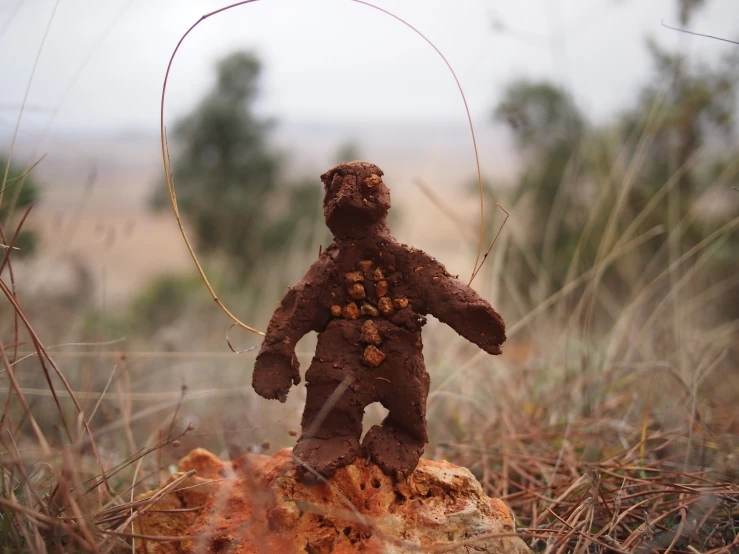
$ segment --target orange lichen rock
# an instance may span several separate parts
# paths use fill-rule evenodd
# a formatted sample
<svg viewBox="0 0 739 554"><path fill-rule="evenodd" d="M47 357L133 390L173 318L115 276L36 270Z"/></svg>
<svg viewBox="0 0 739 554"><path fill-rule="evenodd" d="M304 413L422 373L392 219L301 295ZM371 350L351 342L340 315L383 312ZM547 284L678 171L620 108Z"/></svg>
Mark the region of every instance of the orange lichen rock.
<svg viewBox="0 0 739 554"><path fill-rule="evenodd" d="M488 498L469 470L443 461L421 460L414 472L399 480L386 475L362 456L337 471L328 482L306 482L297 471L289 448L270 456L250 454L231 462L223 462L203 450L196 451L208 477L193 476L165 495L153 491L136 497L137 505L149 508L134 521L134 534L155 537L180 537L177 541L165 542L135 538L134 543L136 554L261 554L265 553L406 554L430 551L531 554L524 542L515 535L515 523L510 511L501 500ZM186 458L180 464L180 473L172 476L170 483L194 467Z"/></svg>
<svg viewBox="0 0 739 554"><path fill-rule="evenodd" d="M372 164L360 161L341 164L323 174L325 220L335 240L322 252L299 283L288 291L272 317L255 364L252 385L263 398L285 400L290 387L301 380L295 346L310 330L318 333L315 355L305 375L307 395L302 422L303 432L295 447L295 455L319 474L329 476L354 460L360 451L363 413L368 404L381 402L390 411L382 424L371 427L361 443L368 456L389 475L406 475L414 470L428 441L425 414L430 381L423 362L421 329L430 313L488 353L500 354L505 337L504 321L492 306L467 285L449 274L441 263L419 250L395 241L385 221L390 205L390 193L382 178L383 170ZM383 344L365 326L370 319ZM316 544L309 550L316 553L324 547ZM333 395L339 386L341 394ZM341 305L341 317L336 316Z"/></svg>

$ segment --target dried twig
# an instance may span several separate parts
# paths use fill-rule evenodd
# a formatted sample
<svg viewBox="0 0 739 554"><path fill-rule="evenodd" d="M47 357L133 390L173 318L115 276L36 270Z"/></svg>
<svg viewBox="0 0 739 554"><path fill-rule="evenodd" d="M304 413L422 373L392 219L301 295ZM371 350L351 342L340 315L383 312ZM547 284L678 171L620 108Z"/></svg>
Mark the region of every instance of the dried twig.
<svg viewBox="0 0 739 554"><path fill-rule="evenodd" d="M680 28L671 26L662 21L661 23L663 27L676 31L683 33L721 41L739 45L739 42L732 40L724 38L706 34L696 32L685 29Z"/></svg>

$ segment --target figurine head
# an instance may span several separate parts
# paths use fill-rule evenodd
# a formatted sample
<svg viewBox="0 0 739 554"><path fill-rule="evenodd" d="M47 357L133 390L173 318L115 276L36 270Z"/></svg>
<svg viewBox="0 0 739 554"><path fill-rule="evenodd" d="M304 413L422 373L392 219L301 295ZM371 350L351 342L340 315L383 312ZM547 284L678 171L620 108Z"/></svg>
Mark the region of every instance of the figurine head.
<svg viewBox="0 0 739 554"><path fill-rule="evenodd" d="M373 164L360 161L355 161L340 164L320 176L325 188L323 208L327 226L337 238L361 238L373 230L384 227L387 213L391 206L389 190L382 180L383 171Z"/></svg>

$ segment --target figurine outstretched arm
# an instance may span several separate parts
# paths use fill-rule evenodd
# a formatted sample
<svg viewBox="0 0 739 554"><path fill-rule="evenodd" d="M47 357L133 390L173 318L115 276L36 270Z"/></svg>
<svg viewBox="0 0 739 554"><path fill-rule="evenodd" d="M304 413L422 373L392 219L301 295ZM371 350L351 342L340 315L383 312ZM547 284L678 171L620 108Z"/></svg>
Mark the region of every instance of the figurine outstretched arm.
<svg viewBox="0 0 739 554"><path fill-rule="evenodd" d="M270 320L262 346L255 362L252 386L257 393L267 399L277 399L284 403L291 386L300 383L299 364L295 351L296 344L305 334L312 330L319 330L326 325L329 318L329 310L319 301L334 262L325 252L312 265L298 284L288 290Z"/></svg>
<svg viewBox="0 0 739 554"><path fill-rule="evenodd" d="M413 250L411 254L413 258L418 257L419 263L413 260L413 266L422 268L411 272L411 278L414 282L414 287L422 298L426 311L454 329L459 334L490 354L501 354L501 345L506 339L505 324L502 318L490 304L469 286L448 273L443 265L433 258L418 250Z"/></svg>

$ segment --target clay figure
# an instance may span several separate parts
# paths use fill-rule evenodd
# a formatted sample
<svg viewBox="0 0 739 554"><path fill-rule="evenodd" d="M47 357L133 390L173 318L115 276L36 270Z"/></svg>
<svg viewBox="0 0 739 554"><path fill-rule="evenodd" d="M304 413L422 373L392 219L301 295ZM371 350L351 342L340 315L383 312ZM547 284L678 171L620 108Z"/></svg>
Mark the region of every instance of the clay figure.
<svg viewBox="0 0 739 554"><path fill-rule="evenodd" d="M334 242L322 253L295 287L290 288L272 317L254 367L253 387L263 398L285 400L291 385L300 383L299 365L295 352L296 343L310 330L318 333L316 353L306 374L307 399L302 420L302 433L292 453L324 477L356 459L361 448L386 474L400 476L413 472L427 442L425 412L430 380L423 361L421 329L430 313L488 353L500 354L506 330L501 316L470 287L448 273L442 264L423 252L398 242L391 236L386 221L391 199L380 168L370 163L357 161L338 165L321 176L325 189L323 208L327 226L334 234ZM364 408L377 401L390 411L384 421L368 430L360 446Z"/></svg>

